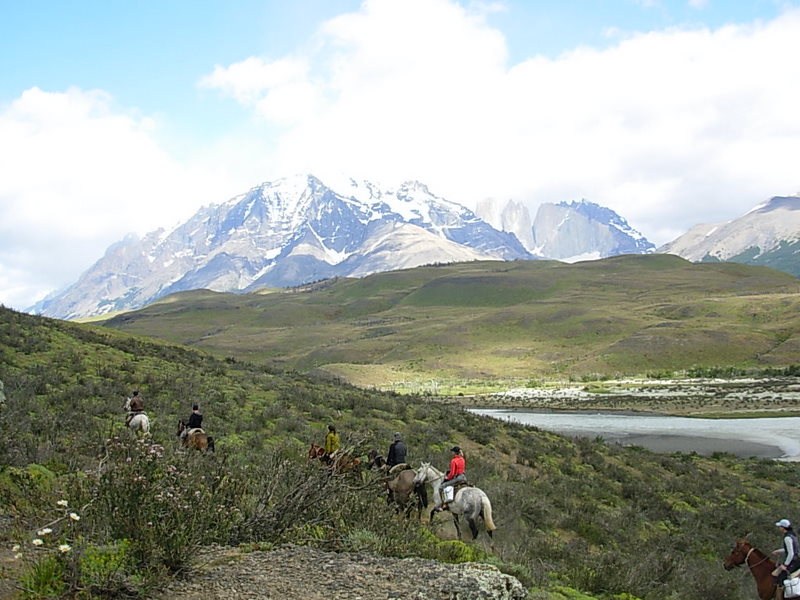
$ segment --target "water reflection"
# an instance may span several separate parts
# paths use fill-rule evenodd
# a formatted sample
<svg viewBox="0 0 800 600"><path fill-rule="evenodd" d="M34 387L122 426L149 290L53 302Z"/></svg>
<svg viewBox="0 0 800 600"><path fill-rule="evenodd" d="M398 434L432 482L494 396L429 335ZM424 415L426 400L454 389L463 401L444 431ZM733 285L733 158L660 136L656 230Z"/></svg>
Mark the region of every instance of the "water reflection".
<svg viewBox="0 0 800 600"><path fill-rule="evenodd" d="M660 452L696 452L700 454L710 454L714 452L726 452L745 457L753 456L795 461L800 460L800 417L759 418L745 419L710 419L649 415L637 415L613 413L568 411L527 411L500 409L472 409L474 413L536 426L542 429L572 436L593 437L601 436L608 441L641 446Z"/></svg>

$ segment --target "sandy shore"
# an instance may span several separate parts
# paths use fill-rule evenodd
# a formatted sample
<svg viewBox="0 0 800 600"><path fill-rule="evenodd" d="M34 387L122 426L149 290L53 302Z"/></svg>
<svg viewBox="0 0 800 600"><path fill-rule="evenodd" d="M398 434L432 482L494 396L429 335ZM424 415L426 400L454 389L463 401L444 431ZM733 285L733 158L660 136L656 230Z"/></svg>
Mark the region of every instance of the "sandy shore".
<svg viewBox="0 0 800 600"><path fill-rule="evenodd" d="M701 455L710 455L716 452L726 452L744 458L756 457L761 458L779 458L783 456L783 452L780 447L746 441L717 439L694 436L668 435L664 434L656 435L639 435L635 434L619 435L606 433L601 435L608 443L618 443L628 446L640 446L656 452L668 453L677 452L688 453L695 452Z"/></svg>

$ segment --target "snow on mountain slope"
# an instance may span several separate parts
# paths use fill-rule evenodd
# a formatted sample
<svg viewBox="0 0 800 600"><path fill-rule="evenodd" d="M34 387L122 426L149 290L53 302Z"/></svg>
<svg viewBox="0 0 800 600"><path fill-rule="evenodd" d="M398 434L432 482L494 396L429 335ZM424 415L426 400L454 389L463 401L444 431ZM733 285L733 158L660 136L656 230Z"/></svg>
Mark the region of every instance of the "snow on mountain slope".
<svg viewBox="0 0 800 600"><path fill-rule="evenodd" d="M741 217L722 223L697 225L685 234L658 249L659 252L675 254L692 261L698 261L710 259L727 260L749 251L754 259L786 243L792 243L800 240L800 195L783 197L773 197L768 201L757 206Z"/></svg>
<svg viewBox="0 0 800 600"><path fill-rule="evenodd" d="M245 291L264 286L291 286L336 276L354 276L429 263L484 259L505 260L533 258L513 235L493 228L464 207L434 195L423 184L409 181L393 189L382 189L373 183L339 180L335 191L312 175L300 175L262 184L224 203L201 208L192 218L170 231L158 230L141 237L129 236L114 245L69 288L28 309L50 316L70 319L136 308L172 292L203 288L219 291Z"/></svg>

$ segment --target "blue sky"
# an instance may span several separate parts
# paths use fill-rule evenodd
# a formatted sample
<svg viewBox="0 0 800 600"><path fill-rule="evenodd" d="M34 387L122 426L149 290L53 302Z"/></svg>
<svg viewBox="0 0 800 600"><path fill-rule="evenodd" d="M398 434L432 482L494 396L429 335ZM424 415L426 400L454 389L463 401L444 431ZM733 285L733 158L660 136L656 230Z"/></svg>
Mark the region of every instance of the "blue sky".
<svg viewBox="0 0 800 600"><path fill-rule="evenodd" d="M608 0L541 1L369 0L222 1L208 0L0 1L0 303L22 309L74 280L128 231L141 234L189 217L202 205L224 201L261 182L300 172L343 173L392 185L414 178L427 183L434 193L471 207L487 197L524 202L534 212L539 203L586 199L614 208L654 243L666 243L695 224L733 219L769 197L800 191L800 118L795 106L800 95L800 0Z"/></svg>

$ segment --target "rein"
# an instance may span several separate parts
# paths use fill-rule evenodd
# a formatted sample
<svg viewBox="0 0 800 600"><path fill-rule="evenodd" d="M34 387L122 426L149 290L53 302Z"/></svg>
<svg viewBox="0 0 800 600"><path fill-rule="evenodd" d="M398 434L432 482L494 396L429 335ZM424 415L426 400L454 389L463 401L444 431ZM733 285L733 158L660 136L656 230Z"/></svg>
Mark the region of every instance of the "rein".
<svg viewBox="0 0 800 600"><path fill-rule="evenodd" d="M751 571L755 567L761 564L770 558L768 556L764 556L764 558L760 561L751 566L748 562L748 561L751 554L755 549L756 548L752 547L751 548L748 552L745 558L745 563Z"/></svg>

